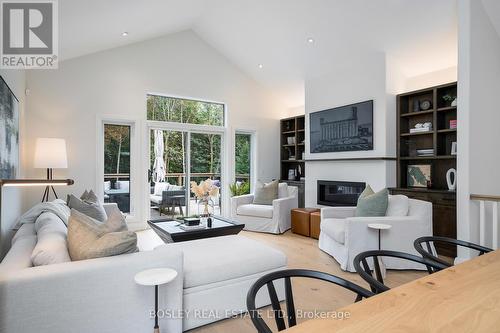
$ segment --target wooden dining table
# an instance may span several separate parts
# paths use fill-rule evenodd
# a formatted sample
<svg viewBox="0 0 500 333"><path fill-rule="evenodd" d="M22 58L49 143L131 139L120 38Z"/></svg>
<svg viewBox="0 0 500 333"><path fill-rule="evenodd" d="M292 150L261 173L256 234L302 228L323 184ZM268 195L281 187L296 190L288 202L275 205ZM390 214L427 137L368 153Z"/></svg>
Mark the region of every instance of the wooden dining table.
<svg viewBox="0 0 500 333"><path fill-rule="evenodd" d="M381 332L398 332L402 333L423 332L444 332L448 333L465 332L480 332L489 333L500 332L500 249L433 274L394 288L386 292L336 310L336 312L345 315L344 319L332 318L312 319L286 330L287 333L360 332L366 333Z"/></svg>

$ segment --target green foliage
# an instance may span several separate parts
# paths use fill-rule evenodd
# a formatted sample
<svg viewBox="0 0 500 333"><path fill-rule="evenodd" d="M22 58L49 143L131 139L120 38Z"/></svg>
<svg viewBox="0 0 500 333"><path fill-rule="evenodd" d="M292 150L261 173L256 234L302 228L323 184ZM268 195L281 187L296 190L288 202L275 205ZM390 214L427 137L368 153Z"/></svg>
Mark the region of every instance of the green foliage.
<svg viewBox="0 0 500 333"><path fill-rule="evenodd" d="M238 178L245 175L249 180L250 170L251 146L251 136L247 134L236 134L235 141L235 171Z"/></svg>
<svg viewBox="0 0 500 333"><path fill-rule="evenodd" d="M248 182L244 182L240 183L241 182L235 182L230 185L231 196L238 196L248 194L250 193L250 185Z"/></svg>
<svg viewBox="0 0 500 333"><path fill-rule="evenodd" d="M190 158L191 174L201 173L214 175L194 175L191 180L198 182L209 177L215 179L220 177L221 169L221 136L217 134L191 133L191 156L185 156L185 148L187 144L187 134L180 131L164 131L164 157L167 173L185 174L186 170L186 159ZM224 126L224 106L220 104L151 95L147 96L147 119L150 120L220 126ZM169 177L166 181L180 185L185 185L186 180L181 177ZM150 145L151 158L150 165L154 165L154 145ZM151 131L151 143L154 142L154 135Z"/></svg>
<svg viewBox="0 0 500 333"><path fill-rule="evenodd" d="M104 128L104 157L105 161L104 166L104 174L110 174L123 173L127 174L130 173L130 126L122 125L112 125L106 124Z"/></svg>

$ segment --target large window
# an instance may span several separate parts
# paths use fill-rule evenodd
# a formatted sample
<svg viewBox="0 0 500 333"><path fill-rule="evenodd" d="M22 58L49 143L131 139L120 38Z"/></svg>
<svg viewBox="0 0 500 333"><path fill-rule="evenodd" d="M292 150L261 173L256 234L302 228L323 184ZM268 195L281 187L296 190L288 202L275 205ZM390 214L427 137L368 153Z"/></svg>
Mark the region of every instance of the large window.
<svg viewBox="0 0 500 333"><path fill-rule="evenodd" d="M160 215L169 215L173 216L198 214L201 205L190 191L190 181L198 182L211 178L215 186L219 186L219 193L224 192L221 184L223 163L224 121L224 104L191 100L155 95L147 95L147 118L150 122L150 182L151 192L150 199L151 203L150 216L154 218ZM221 214L222 198L220 194L212 199L213 214ZM186 124L181 126L174 123L181 123Z"/></svg>
<svg viewBox="0 0 500 333"><path fill-rule="evenodd" d="M224 126L224 105L219 103L207 102L170 97L155 95L147 95L147 120L184 123L204 125Z"/></svg>
<svg viewBox="0 0 500 333"><path fill-rule="evenodd" d="M125 213L130 213L130 168L131 160L130 156L131 146L131 126L127 125L108 124L104 124L104 198L105 202L112 202L117 203L121 211Z"/></svg>
<svg viewBox="0 0 500 333"><path fill-rule="evenodd" d="M242 133L236 133L235 138L235 178L236 182L241 183L245 182L251 185L251 168L252 138L252 134Z"/></svg>

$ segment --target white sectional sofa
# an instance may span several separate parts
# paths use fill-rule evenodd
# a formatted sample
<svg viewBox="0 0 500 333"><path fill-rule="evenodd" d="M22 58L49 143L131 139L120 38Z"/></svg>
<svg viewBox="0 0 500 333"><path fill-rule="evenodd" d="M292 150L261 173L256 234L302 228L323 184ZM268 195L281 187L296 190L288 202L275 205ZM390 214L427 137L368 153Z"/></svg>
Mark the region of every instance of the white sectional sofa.
<svg viewBox="0 0 500 333"><path fill-rule="evenodd" d="M160 317L161 332L177 333L226 318L246 310L246 293L253 282L262 275L272 271L286 268L287 259L283 253L259 242L237 235L204 239L165 245L151 229L137 232L139 252L118 256L32 267L30 257L37 240L34 224L24 224L16 233L10 250L0 265L0 332L82 333L95 332L105 333L118 332L133 333L151 331L154 322L150 315L154 307L154 289L134 284L134 275L145 269L160 267L169 267L177 270L179 276L171 283L160 287L159 310L169 310L168 314ZM264 292L257 300L261 306L269 304L267 296ZM283 286L277 286L281 295Z"/></svg>

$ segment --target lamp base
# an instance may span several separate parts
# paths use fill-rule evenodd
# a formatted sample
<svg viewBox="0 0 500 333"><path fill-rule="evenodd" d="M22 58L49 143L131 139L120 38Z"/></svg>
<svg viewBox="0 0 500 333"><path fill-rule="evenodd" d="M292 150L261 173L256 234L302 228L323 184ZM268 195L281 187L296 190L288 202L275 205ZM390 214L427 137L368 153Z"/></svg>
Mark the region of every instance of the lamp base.
<svg viewBox="0 0 500 333"><path fill-rule="evenodd" d="M42 202L46 202L49 201L50 190L51 192L51 189L55 197L55 199L58 199L57 193L52 185L48 186L46 186L42 199ZM47 180L51 180L53 179L52 177L53 173L52 168L48 168L47 171Z"/></svg>

